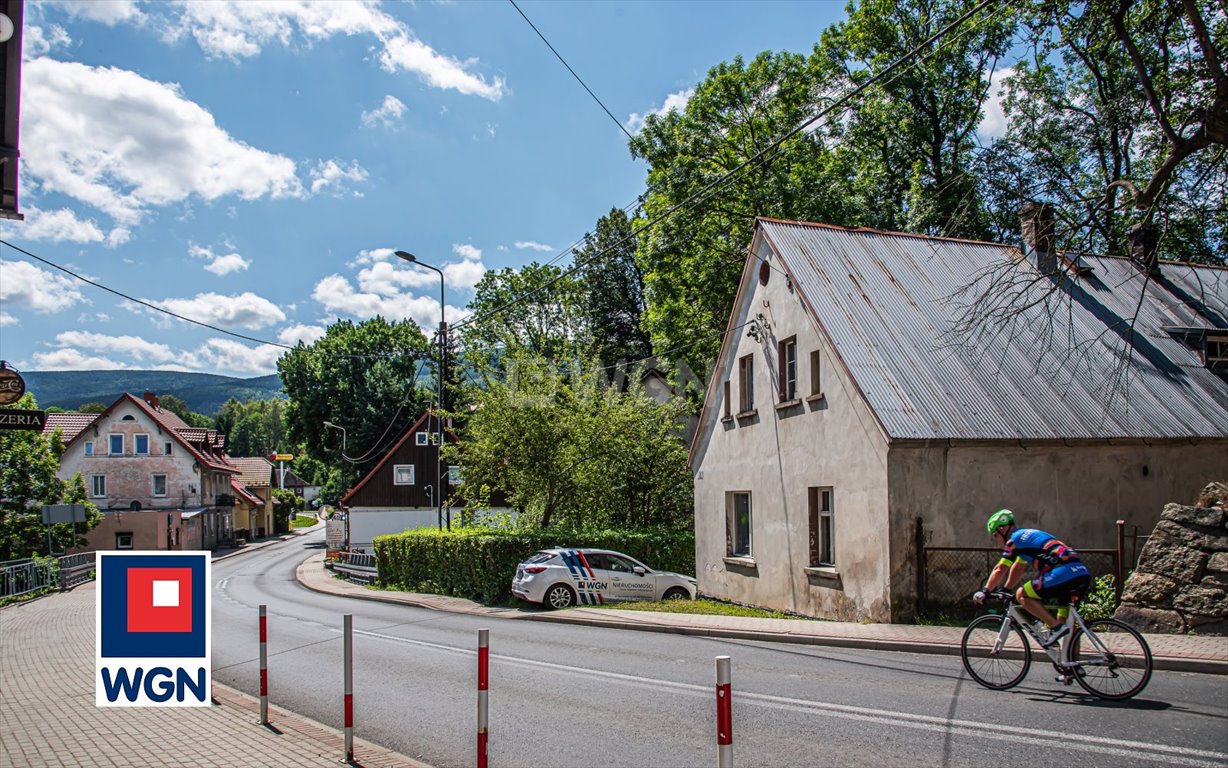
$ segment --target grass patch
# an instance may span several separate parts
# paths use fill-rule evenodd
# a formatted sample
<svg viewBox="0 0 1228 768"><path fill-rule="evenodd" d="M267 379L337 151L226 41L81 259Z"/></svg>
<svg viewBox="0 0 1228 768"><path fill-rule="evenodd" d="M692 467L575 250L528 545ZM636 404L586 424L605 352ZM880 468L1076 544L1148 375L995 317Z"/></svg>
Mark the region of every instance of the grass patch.
<svg viewBox="0 0 1228 768"><path fill-rule="evenodd" d="M768 610L707 599L681 600L620 602L594 606L583 606L587 608L610 608L624 610L651 611L658 612L728 616L741 617L787 619L805 619L806 617L797 616L778 611Z"/></svg>
<svg viewBox="0 0 1228 768"><path fill-rule="evenodd" d="M317 522L317 518L312 516L298 515L291 522L291 526L296 528L303 527L309 527L315 525Z"/></svg>

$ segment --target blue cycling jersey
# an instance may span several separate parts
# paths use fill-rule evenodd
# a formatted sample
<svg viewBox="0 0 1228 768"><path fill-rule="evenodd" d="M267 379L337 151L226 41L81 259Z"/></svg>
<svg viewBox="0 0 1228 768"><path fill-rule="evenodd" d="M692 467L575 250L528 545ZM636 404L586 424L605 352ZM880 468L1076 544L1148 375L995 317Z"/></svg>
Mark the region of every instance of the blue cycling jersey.
<svg viewBox="0 0 1228 768"><path fill-rule="evenodd" d="M1036 529L1018 529L1011 534L1004 547L1002 554L1002 562L1012 564L1019 559L1029 563L1035 563L1040 572L1044 573L1060 565L1069 563L1080 562L1078 553L1047 532Z"/></svg>

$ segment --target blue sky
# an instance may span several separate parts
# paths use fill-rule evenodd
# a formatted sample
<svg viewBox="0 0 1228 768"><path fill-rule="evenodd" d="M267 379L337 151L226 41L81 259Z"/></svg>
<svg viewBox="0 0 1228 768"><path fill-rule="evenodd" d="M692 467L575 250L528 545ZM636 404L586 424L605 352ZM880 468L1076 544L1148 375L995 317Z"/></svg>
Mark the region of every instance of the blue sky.
<svg viewBox="0 0 1228 768"><path fill-rule="evenodd" d="M407 250L446 272L446 312L456 322L484 271L558 257L612 207L623 207L643 191L646 166L630 157L623 134L507 2L255 2L26 2L21 118L21 223L0 219L2 239L133 297L256 339L283 344L315 340L336 319L410 318L431 329L439 319L439 276L393 258L392 250ZM629 131L649 112L680 105L713 64L768 49L809 52L824 27L844 16L843 2L541 2L525 0L519 6ZM249 377L273 373L280 347L237 339L169 318L70 278L5 246L0 249L0 355L21 370L174 369Z"/></svg>

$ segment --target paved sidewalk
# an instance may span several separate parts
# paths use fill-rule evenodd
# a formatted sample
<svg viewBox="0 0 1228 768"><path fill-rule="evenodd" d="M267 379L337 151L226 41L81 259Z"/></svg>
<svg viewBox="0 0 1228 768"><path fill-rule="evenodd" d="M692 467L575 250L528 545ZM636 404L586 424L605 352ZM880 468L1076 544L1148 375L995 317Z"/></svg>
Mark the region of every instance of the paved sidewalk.
<svg viewBox="0 0 1228 768"><path fill-rule="evenodd" d="M324 553L319 553L304 561L297 569L298 581L311 590L364 599L407 604L445 611L498 616L514 619L570 623L624 629L803 644L954 655L958 655L963 627L950 627L716 616L577 607L555 612L530 609L490 608L460 598L373 589L335 578L323 566ZM1158 670L1228 674L1228 637L1146 634Z"/></svg>
<svg viewBox="0 0 1228 768"><path fill-rule="evenodd" d="M215 706L204 708L99 708L95 706L95 583L90 583L67 593L55 594L0 610L0 765L18 768L50 766L113 767L286 767L312 766L336 768L343 753L343 736L338 730L271 706L269 719L278 732L259 726L259 700L227 687L213 683ZM385 768L422 768L422 763L355 738L355 756L358 765Z"/></svg>

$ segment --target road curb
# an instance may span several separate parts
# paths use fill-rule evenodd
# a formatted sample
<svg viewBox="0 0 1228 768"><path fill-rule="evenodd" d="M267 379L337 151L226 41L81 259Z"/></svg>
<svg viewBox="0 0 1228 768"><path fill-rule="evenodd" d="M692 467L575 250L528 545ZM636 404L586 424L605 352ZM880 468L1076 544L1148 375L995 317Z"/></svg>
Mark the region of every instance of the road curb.
<svg viewBox="0 0 1228 768"><path fill-rule="evenodd" d="M958 643L835 636L666 624L623 620L619 618L599 619L583 616L567 617L567 611L551 613L514 613L492 609L475 610L454 606L441 606L430 601L409 597L409 593L384 594L359 587L353 589L315 583L307 575L308 566L320 554L313 554L296 567L296 578L302 586L316 592L393 604L407 605L458 614L487 615L511 620L534 621L728 639L760 641L843 648L959 656L960 650ZM1228 659L1219 659L1161 656L1153 653L1154 670L1228 675Z"/></svg>

